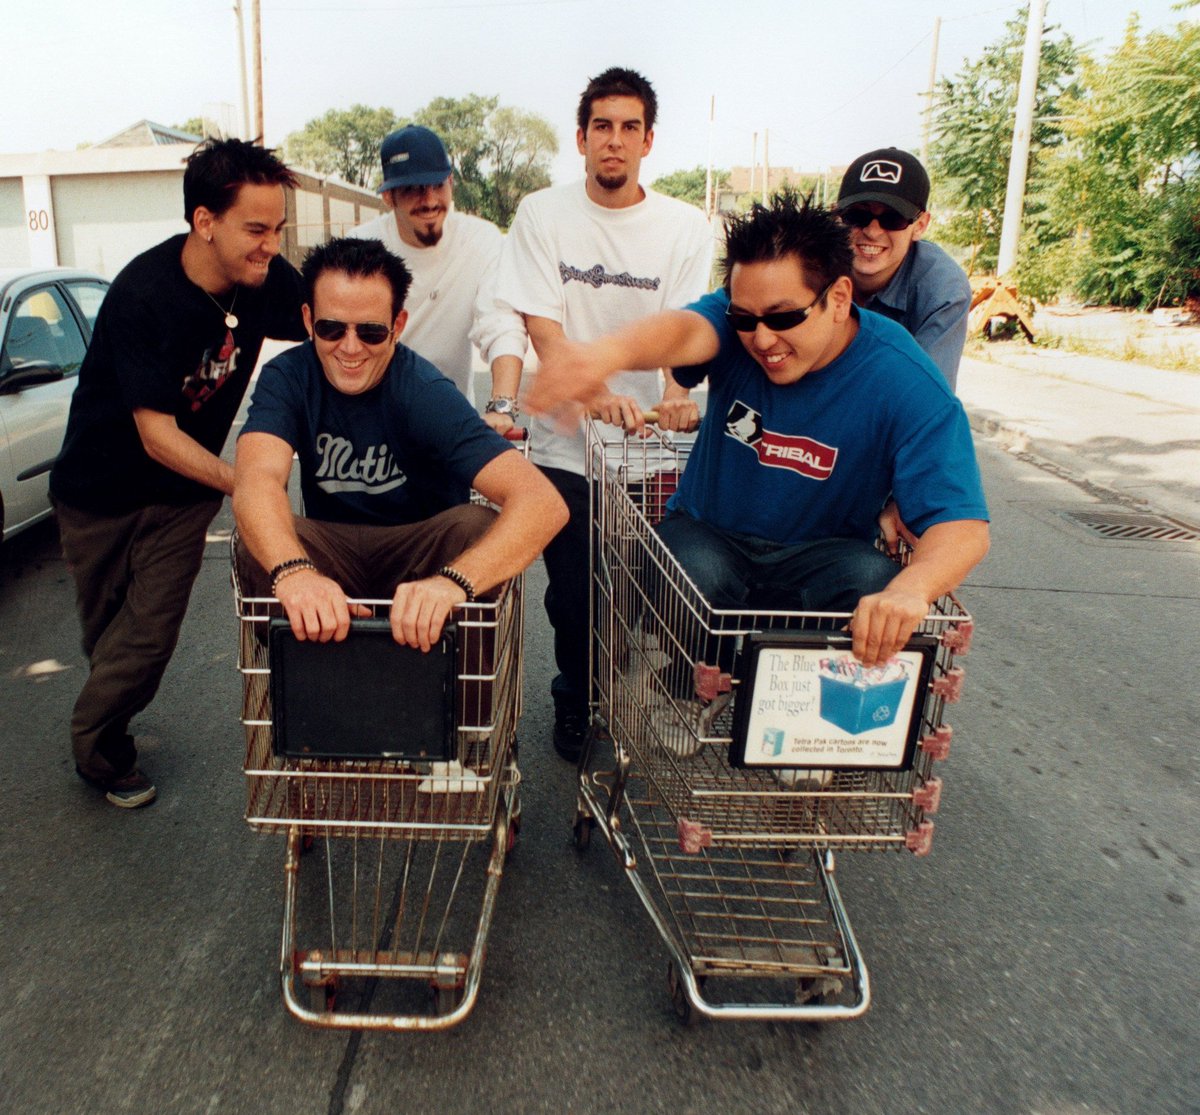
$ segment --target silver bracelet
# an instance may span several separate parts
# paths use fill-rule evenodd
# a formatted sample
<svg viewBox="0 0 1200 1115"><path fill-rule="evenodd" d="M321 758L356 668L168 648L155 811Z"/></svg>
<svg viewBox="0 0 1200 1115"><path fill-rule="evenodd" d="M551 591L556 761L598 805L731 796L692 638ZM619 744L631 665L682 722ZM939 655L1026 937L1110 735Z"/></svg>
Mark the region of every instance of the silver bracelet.
<svg viewBox="0 0 1200 1115"><path fill-rule="evenodd" d="M316 565L308 558L301 558L282 563L274 569L271 583L272 587L272 595L277 596L277 587L282 580L295 573L307 570L316 571Z"/></svg>

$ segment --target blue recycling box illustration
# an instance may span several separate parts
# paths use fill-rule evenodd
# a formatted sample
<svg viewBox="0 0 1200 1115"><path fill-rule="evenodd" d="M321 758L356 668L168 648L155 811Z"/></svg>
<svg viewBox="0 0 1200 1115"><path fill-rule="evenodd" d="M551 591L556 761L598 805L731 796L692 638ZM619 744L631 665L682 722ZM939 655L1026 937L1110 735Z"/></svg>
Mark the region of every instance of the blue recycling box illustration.
<svg viewBox="0 0 1200 1115"><path fill-rule="evenodd" d="M894 660L882 666L865 668L849 654L838 658L822 658L820 664L820 717L853 735L891 726L895 721L909 678L908 667L902 662Z"/></svg>
<svg viewBox="0 0 1200 1115"><path fill-rule="evenodd" d="M762 755L776 757L782 754L785 737L784 729L772 728L766 728L763 733L762 746Z"/></svg>

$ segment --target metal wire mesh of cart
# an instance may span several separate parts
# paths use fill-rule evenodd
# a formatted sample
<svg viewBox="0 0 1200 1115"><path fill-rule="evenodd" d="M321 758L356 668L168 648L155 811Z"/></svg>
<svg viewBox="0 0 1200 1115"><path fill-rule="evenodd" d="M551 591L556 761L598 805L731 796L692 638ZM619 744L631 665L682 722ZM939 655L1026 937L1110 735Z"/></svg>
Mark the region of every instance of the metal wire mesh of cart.
<svg viewBox="0 0 1200 1115"><path fill-rule="evenodd" d="M491 833L498 800L506 781L517 777L507 764L520 713L523 631L522 576L504 585L497 599L461 605L454 611L459 635L455 673L455 754L449 763L287 757L274 753L268 634L270 620L284 616L276 599L243 597L235 584L235 599L240 624L239 667L243 680L242 720L245 730L246 820L258 830L284 832L298 824L305 835L370 836L410 840L485 840ZM386 617L391 601L360 601L376 615Z"/></svg>
<svg viewBox="0 0 1200 1115"><path fill-rule="evenodd" d="M729 757L741 687L734 668L751 634L790 632L840 633L849 619L847 614L713 610L653 530L690 450L659 433L638 440L592 423L589 430L589 474L592 478L595 659L593 672L599 716L616 742L631 751L634 767L650 780L660 801L676 823L680 843L693 849L721 844L788 847L927 850L933 826L925 817L936 810L942 783L932 774L935 760L946 756L950 730L943 722L944 704L958 695L962 674L953 657L968 644L972 620L954 597L938 600L917 632L938 639L924 692L919 697L919 740L907 769L769 770L734 766Z"/></svg>
<svg viewBox="0 0 1200 1115"><path fill-rule="evenodd" d="M844 928L835 913L841 906L831 898L829 877L819 855L802 850L795 854L766 847L716 846L691 855L680 850L674 818L656 794L652 783L634 776L627 791L630 817L666 910L696 976L735 976L743 978L796 978L806 982L803 989L822 994L852 976L851 951Z"/></svg>
<svg viewBox="0 0 1200 1115"><path fill-rule="evenodd" d="M289 836L281 966L283 997L291 1013L312 1025L367 1029L440 1029L456 1024L471 1010L479 988L488 932L510 837L512 795L507 795L497 820L497 838L490 846L474 840L431 841L412 830L334 838L327 832L303 855L298 829Z"/></svg>

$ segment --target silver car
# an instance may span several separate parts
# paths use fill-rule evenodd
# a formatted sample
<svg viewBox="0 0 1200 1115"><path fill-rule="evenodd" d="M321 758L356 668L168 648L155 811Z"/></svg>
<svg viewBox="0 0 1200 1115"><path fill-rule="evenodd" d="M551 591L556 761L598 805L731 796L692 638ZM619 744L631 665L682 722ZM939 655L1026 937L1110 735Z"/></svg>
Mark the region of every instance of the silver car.
<svg viewBox="0 0 1200 1115"><path fill-rule="evenodd" d="M40 270L0 269L0 527L3 540L49 516L48 480L50 470L61 449L71 399L96 317L109 283L94 272L56 268Z"/></svg>

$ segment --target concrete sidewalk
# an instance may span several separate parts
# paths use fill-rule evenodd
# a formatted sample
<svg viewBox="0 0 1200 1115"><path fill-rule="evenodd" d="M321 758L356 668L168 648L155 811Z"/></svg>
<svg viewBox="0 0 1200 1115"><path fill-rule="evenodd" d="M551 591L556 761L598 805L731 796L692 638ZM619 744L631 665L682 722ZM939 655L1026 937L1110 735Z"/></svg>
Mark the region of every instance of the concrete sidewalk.
<svg viewBox="0 0 1200 1115"><path fill-rule="evenodd" d="M977 434L998 441L1011 450L1031 452L1081 478L1192 524L1200 524L1200 373L1169 371L1140 364L1038 348L1016 341L990 344L976 356L964 356L956 388Z"/></svg>

